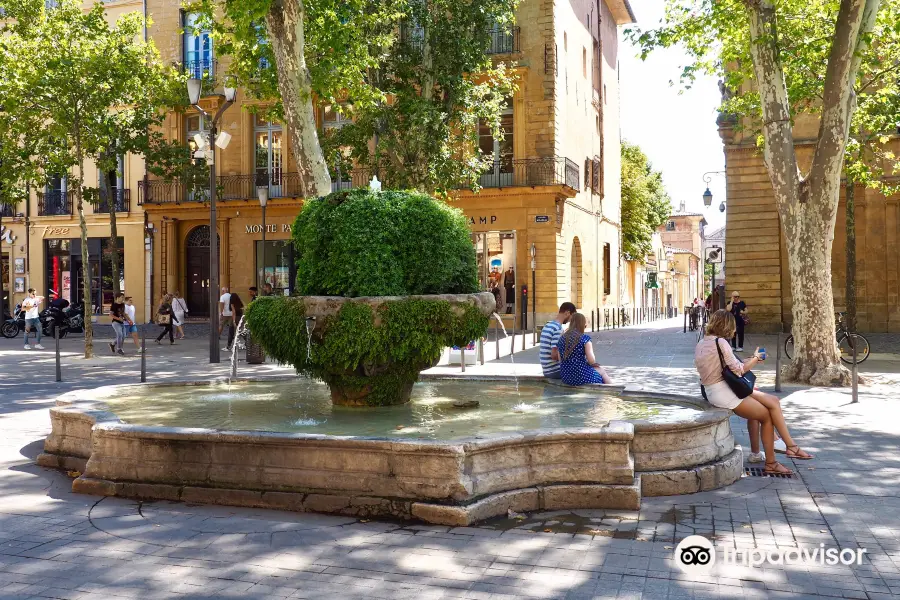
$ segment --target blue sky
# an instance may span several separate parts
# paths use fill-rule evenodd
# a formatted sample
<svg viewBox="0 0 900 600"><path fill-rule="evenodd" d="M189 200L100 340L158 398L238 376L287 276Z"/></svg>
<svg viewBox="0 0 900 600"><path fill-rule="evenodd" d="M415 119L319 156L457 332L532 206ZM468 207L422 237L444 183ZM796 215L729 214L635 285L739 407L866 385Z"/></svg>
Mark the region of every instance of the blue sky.
<svg viewBox="0 0 900 600"><path fill-rule="evenodd" d="M724 176L713 176L709 186L714 196L711 209L705 209L701 200L704 189L703 172L724 170L724 153L715 122L720 96L716 78L700 79L690 90L684 90L677 81L682 66L687 63L687 56L678 49L657 50L644 61L637 57L637 49L626 41L620 27L619 65L622 138L639 145L648 156L654 167L662 172L665 185L676 209L683 199L687 209L704 213L711 229L724 225L724 215L718 211L719 202L726 199ZM651 28L657 25L664 15L665 0L631 0L640 28Z"/></svg>

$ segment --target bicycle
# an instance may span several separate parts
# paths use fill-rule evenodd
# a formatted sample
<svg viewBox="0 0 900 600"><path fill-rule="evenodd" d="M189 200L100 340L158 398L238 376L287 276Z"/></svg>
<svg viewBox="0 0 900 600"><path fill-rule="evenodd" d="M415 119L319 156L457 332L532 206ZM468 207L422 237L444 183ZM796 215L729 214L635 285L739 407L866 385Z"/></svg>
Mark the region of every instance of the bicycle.
<svg viewBox="0 0 900 600"><path fill-rule="evenodd" d="M844 313L838 313L836 320L836 338L841 354L841 361L847 364L853 364L853 348L856 347L857 359L857 364L860 364L869 358L870 346L868 341L863 335L856 333L849 333L844 324ZM794 344L793 336L791 333L785 341L784 348L786 356L791 360L793 356Z"/></svg>

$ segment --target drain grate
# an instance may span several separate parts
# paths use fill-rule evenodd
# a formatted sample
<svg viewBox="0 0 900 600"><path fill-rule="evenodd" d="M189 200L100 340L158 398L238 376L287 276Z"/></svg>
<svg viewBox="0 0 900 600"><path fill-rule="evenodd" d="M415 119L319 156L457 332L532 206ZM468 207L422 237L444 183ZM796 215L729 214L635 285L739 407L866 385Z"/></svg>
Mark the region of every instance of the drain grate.
<svg viewBox="0 0 900 600"><path fill-rule="evenodd" d="M789 479L793 476L789 474L767 474L763 467L745 467L744 471L746 476L751 477L765 477L784 478Z"/></svg>

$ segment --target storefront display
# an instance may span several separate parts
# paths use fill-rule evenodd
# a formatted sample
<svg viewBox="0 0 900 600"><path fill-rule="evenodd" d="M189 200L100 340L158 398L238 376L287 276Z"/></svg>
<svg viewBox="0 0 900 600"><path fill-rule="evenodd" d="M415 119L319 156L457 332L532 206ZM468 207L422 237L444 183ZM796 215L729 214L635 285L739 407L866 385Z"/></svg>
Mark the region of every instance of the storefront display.
<svg viewBox="0 0 900 600"><path fill-rule="evenodd" d="M48 295L60 297L72 303L83 302L83 293L81 239L47 239L45 243L47 273L45 282ZM108 314L114 293L112 261L112 253L108 245L108 238L89 238L88 244L90 283L91 294L90 305L91 315ZM125 293L125 259L123 238L118 237L119 265L119 290Z"/></svg>
<svg viewBox="0 0 900 600"><path fill-rule="evenodd" d="M265 241L265 248L262 241L256 241L256 257L257 285L261 290L266 283L272 285L274 295L289 295L293 292L296 273L293 245L289 240L276 240L274 241Z"/></svg>

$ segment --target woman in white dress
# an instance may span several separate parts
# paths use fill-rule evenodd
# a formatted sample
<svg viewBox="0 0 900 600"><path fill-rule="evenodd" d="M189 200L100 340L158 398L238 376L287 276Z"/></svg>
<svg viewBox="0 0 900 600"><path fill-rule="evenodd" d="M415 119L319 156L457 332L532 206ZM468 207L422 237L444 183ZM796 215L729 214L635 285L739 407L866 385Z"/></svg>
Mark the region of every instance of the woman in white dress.
<svg viewBox="0 0 900 600"><path fill-rule="evenodd" d="M183 326L185 321L185 317L188 312L185 301L180 295L178 291L172 293L173 298L171 303L173 318L173 324L175 328L175 339L184 339L185 337Z"/></svg>
<svg viewBox="0 0 900 600"><path fill-rule="evenodd" d="M727 310L718 310L710 317L705 336L698 344L695 350L695 364L709 403L720 408L732 410L740 417L760 422L762 440L765 453L765 473L770 474L791 474L791 470L777 462L774 449L776 428L787 447L786 457L801 460L810 460L814 457L795 444L789 433L778 397L756 390L741 400L723 378L723 365L739 376L750 370L763 360L758 348L754 355L742 363L734 355L730 342L735 333L736 327L735 317Z"/></svg>

